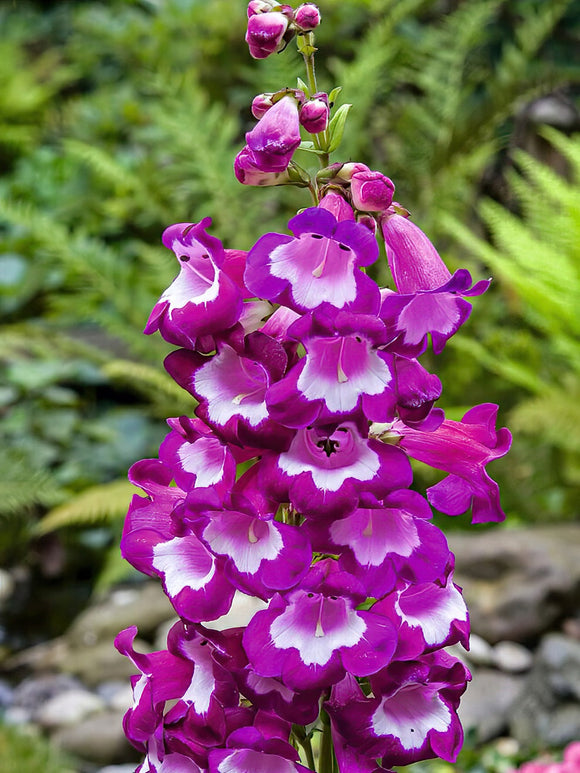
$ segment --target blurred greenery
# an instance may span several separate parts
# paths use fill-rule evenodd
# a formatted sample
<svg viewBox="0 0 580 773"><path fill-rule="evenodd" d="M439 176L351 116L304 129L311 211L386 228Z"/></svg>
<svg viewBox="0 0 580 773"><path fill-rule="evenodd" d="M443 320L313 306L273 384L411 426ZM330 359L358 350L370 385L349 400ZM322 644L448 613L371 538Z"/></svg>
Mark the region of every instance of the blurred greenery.
<svg viewBox="0 0 580 773"><path fill-rule="evenodd" d="M107 3L89 2L7 3L0 7L0 411L2 426L0 501L0 564L42 562L43 534L66 523L83 531L109 524L95 567L113 581L120 571L115 559L120 517L130 497L125 470L138 458L155 455L164 431L163 418L191 411L191 402L162 371L165 343L141 333L153 303L174 276L173 257L160 246L160 234L168 224L213 217L213 231L227 247L248 248L264 231L284 229L289 216L308 201L295 189L247 189L236 183L232 161L253 121L248 107L255 93L294 84L302 69L294 47L265 61L252 61L244 41L246 3L241 0L113 0ZM467 264L477 278L494 273L494 289L476 301L474 313L461 334L432 365L441 373L450 414L481 400L501 403L501 420L518 432L512 453L490 469L500 483L510 522L574 518L580 475L577 407L579 346L574 297L578 284L578 206L580 141L550 131L543 147L551 168L521 151L538 132L526 112L533 98L554 94L578 121L580 69L574 54L580 23L580 8L571 0L321 0L319 83L325 89L342 85L341 100L354 103L341 151L334 160L361 160L394 178L398 199L439 247L452 268ZM378 278L387 282L385 262L376 269ZM465 526L467 518L447 522Z"/></svg>
<svg viewBox="0 0 580 773"><path fill-rule="evenodd" d="M66 773L76 773L78 766L66 756L32 730L6 726L0 723L0 756L3 773Z"/></svg>

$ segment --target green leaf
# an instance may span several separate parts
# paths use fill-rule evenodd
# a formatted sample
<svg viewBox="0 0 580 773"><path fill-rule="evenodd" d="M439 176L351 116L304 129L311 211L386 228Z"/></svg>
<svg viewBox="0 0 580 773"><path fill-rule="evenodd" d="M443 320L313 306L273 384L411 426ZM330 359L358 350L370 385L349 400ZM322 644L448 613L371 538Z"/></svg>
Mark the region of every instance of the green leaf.
<svg viewBox="0 0 580 773"><path fill-rule="evenodd" d="M297 79L297 88L301 90L305 93L306 97L310 97L310 91L308 86L299 76Z"/></svg>
<svg viewBox="0 0 580 773"><path fill-rule="evenodd" d="M125 515L132 495L136 492L134 486L127 481L122 480L89 488L68 502L50 511L38 524L35 530L39 536L69 525L88 526L100 521L120 520Z"/></svg>
<svg viewBox="0 0 580 773"><path fill-rule="evenodd" d="M346 120L352 104L343 104L336 112L329 124L329 135L330 139L328 151L330 153L336 150L339 146L343 137Z"/></svg>

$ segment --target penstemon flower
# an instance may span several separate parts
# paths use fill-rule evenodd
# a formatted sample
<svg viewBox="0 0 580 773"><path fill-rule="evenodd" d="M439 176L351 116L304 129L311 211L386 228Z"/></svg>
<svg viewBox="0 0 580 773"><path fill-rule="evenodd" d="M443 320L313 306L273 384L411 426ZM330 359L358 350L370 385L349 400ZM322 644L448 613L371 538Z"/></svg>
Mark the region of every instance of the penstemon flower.
<svg viewBox="0 0 580 773"><path fill-rule="evenodd" d="M357 162L329 164L329 154L339 146L349 106L332 108L339 91L319 92L314 71L314 30L320 22L319 8L308 2L296 8L269 0L250 0L246 40L255 59L280 51L294 38L306 64L307 83L256 96L251 106L257 122L234 162L235 176L245 186L295 185L309 190L313 202L289 221L289 233L266 233L246 252L226 248L208 230L212 221L171 225L162 240L178 259L180 272L153 309L145 329L180 347L165 358L166 371L196 400L192 416L172 417L157 459L140 460L130 469L129 479L145 493L133 496L120 545L123 555L137 570L159 579L180 620L168 634L167 649L144 655L134 650L135 627L120 632L115 644L140 672L133 679L134 704L123 722L128 739L146 755L138 773L374 773L433 756L454 762L463 740L456 709L470 676L463 664L443 651L446 645L469 642L469 615L459 587L453 583L454 558L443 534L431 521L432 507L453 516L471 509L474 523L503 520L498 488L485 469L488 462L507 453L512 438L506 428L495 430L497 406L485 404L470 409L460 422L448 420L436 405L442 383L417 360L430 346L438 354L472 311L468 300L486 291L489 280L475 282L464 268L451 274L427 237L393 199L394 185L388 177ZM448 474L423 494L412 489L412 458ZM380 258L377 236L384 240L393 286L380 289L366 271ZM317 173L297 165L297 149L314 152L322 167Z"/></svg>

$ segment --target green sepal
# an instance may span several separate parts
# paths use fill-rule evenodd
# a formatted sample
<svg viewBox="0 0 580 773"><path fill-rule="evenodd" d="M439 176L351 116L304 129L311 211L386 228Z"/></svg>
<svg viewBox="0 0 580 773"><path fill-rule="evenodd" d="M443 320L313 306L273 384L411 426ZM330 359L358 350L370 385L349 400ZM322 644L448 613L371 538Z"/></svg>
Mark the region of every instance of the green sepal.
<svg viewBox="0 0 580 773"><path fill-rule="evenodd" d="M349 111L352 106L351 104L345 104L338 108L338 109L330 122L328 127L329 139L328 153L335 151L339 146L342 140L346 121Z"/></svg>
<svg viewBox="0 0 580 773"><path fill-rule="evenodd" d="M336 100L342 91L342 87L336 87L328 94L329 104L333 104Z"/></svg>
<svg viewBox="0 0 580 773"><path fill-rule="evenodd" d="M301 150L319 155L324 155L325 151L314 147L314 143L311 141L302 141L300 145L298 146L297 150Z"/></svg>

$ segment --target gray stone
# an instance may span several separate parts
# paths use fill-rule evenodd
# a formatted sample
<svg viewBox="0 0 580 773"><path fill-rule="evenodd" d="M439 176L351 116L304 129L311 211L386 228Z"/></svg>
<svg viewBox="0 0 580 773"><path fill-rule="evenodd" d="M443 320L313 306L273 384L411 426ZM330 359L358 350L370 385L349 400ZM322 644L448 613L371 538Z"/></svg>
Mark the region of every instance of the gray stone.
<svg viewBox="0 0 580 773"><path fill-rule="evenodd" d="M44 674L46 675L26 677L14 690L11 709L18 709L27 713L31 721L36 721L38 714L44 705L50 700L65 692L82 688L80 682L69 675L61 674Z"/></svg>
<svg viewBox="0 0 580 773"><path fill-rule="evenodd" d="M105 767L98 770L97 773L134 773L135 769L135 764L122 764L120 765L108 765Z"/></svg>
<svg viewBox="0 0 580 773"><path fill-rule="evenodd" d="M44 703L36 715L36 722L45 729L51 730L79 723L87 717L105 708L105 703L99 696L84 689L71 689L54 696Z"/></svg>
<svg viewBox="0 0 580 773"><path fill-rule="evenodd" d="M114 763L123 763L140 758L138 752L129 744L123 732L122 723L123 712L107 711L92 716L76 725L61 729L51 737L56 746L73 755L100 765L108 765Z"/></svg>
<svg viewBox="0 0 580 773"><path fill-rule="evenodd" d="M533 663L533 656L530 650L518 643L507 641L501 641L496 644L492 650L494 661L497 668L503 671L511 673L522 673L530 670Z"/></svg>
<svg viewBox="0 0 580 773"><path fill-rule="evenodd" d="M473 679L462 698L458 713L466 733L470 731L474 733L478 742L487 742L503 734L508 726L510 713L514 705L520 700L524 686L524 678L499 672L491 669L481 668L473 672Z"/></svg>
<svg viewBox="0 0 580 773"><path fill-rule="evenodd" d="M160 624L174 616L174 612L167 597L158 583L146 582L136 587L116 590L107 599L86 609L77 617L66 634L67 641L73 646L91 646L103 641L112 641L119 631L130 625L137 625L140 635L145 636L152 635Z"/></svg>
<svg viewBox="0 0 580 773"><path fill-rule="evenodd" d="M550 634L544 638L535 656L533 668L526 680L524 692L520 701L514 707L510 720L510 732L525 748L533 748L539 745L552 746L562 746L578 738L580 733L580 643L561 634Z"/></svg>
<svg viewBox="0 0 580 773"><path fill-rule="evenodd" d="M472 630L492 644L505 640L527 643L536 640L566 616L574 613L580 604L580 523L528 529L497 529L470 534L455 532L448 535L450 546L456 557L455 581L462 587L470 612Z"/></svg>
<svg viewBox="0 0 580 773"><path fill-rule="evenodd" d="M490 666L494 664L495 660L493 648L481 637L476 634L472 633L469 640L470 646L469 650L465 652L465 658L468 662L478 666Z"/></svg>
<svg viewBox="0 0 580 773"><path fill-rule="evenodd" d="M100 642L93 646L70 649L66 656L61 662L60 667L66 672L78 676L83 683L90 687L96 687L105 678L109 680L128 680L130 676L139 672L130 659L120 654L115 648L112 640ZM141 652L147 653L151 651L151 646L136 638L134 647Z"/></svg>

